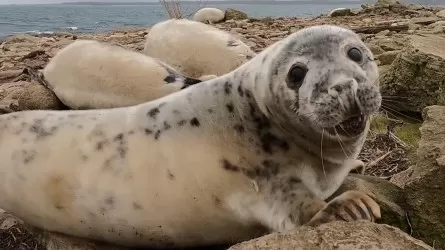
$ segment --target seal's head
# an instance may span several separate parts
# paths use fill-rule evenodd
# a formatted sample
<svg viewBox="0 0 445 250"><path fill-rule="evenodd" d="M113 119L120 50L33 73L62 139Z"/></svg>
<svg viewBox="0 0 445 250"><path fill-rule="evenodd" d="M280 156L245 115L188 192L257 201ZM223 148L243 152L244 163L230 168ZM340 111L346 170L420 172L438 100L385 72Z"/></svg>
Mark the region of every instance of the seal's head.
<svg viewBox="0 0 445 250"><path fill-rule="evenodd" d="M333 136L354 137L364 133L370 115L378 110L381 104L381 97L378 80L378 69L371 52L356 33L348 29L336 26L322 25L302 29L283 40L274 48L277 52L271 60L272 65L268 80L269 84L268 88L262 88L263 97L267 96L273 106L279 108L274 111L287 115L290 122L295 121L310 124L312 128L320 132L326 131ZM268 60L263 57L263 61Z"/></svg>

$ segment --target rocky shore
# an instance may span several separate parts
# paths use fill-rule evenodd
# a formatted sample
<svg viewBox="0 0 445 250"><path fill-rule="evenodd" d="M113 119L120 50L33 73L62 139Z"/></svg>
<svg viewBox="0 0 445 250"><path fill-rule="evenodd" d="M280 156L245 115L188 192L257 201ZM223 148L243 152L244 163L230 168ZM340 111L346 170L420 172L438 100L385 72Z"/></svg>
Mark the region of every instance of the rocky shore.
<svg viewBox="0 0 445 250"><path fill-rule="evenodd" d="M313 18L270 18L258 19L248 18L244 15L234 15L223 22L214 25L237 36L257 52L303 27L322 24L331 24L350 28L358 33L374 53L380 70L383 98L382 113L374 120L369 138L360 157L367 165L362 174L352 174L336 195L348 189L358 189L373 195L382 207L382 223L393 227L365 223L349 226L337 222L315 230L301 229L292 234L270 236L235 246L232 249L259 249L279 243L282 247L312 249L319 249L321 243L326 250L338 245L342 249L358 249L360 245L378 249L434 249L445 249L445 220L442 215L445 204L445 157L445 46L445 12L443 8L401 4L397 3L387 4L366 5L359 9L341 9ZM149 26L135 29L117 30L102 34L84 34L60 33L48 36L16 35L0 42L0 114L31 109L61 109L65 108L53 93L32 81L26 68L42 69L57 51L77 39L92 39L119 45L135 51L143 51L144 37L149 31ZM0 249L121 249L70 239L27 226L9 214L0 212ZM352 242L345 239L348 234L354 235ZM345 230L342 235L331 236L340 230ZM299 243L298 239L306 239L305 243Z"/></svg>

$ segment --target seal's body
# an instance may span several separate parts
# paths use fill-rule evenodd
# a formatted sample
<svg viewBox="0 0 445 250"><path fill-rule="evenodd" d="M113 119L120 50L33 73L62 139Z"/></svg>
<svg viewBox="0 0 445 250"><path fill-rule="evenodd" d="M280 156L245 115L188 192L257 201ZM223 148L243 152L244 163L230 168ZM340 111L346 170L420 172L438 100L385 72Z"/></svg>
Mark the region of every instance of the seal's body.
<svg viewBox="0 0 445 250"><path fill-rule="evenodd" d="M219 76L228 73L252 58L256 54L244 42L229 33L209 25L200 22L184 19L172 19L155 24L146 37L146 41L143 53L147 55L158 59L174 67L184 74L190 77L199 77L203 75L215 75Z"/></svg>
<svg viewBox="0 0 445 250"><path fill-rule="evenodd" d="M202 8L195 13L192 20L196 21L209 24L214 24L223 21L225 18L225 13L222 11L216 8Z"/></svg>
<svg viewBox="0 0 445 250"><path fill-rule="evenodd" d="M147 103L122 108L74 111L26 111L0 116L0 207L29 223L54 231L131 246L198 246L223 243L233 243L254 238L270 231L285 231L304 224L315 225L340 218L347 221L378 218L380 214L379 206L363 193L351 191L338 196L328 203L324 202L339 186L350 170L364 164L357 157L365 140L369 122L368 116L379 109L381 99L378 87L378 71L371 52L352 31L334 26L315 26L300 31L269 47L249 62L230 73Z"/></svg>
<svg viewBox="0 0 445 250"><path fill-rule="evenodd" d="M50 61L41 73L46 85L51 89L65 105L73 109L94 109L130 106L153 100L178 91L188 86L201 82L200 80L187 77L163 62L140 53L117 46L92 40L77 40L59 51Z"/></svg>

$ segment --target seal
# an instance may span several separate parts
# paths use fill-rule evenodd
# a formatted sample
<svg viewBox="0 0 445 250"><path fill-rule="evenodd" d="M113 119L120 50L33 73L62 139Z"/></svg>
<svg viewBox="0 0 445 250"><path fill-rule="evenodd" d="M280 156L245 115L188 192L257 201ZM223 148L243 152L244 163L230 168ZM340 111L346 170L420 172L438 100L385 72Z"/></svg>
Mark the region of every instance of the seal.
<svg viewBox="0 0 445 250"><path fill-rule="evenodd" d="M378 111L381 102L377 66L372 53L353 31L335 26L315 26L303 29L272 45L232 72L149 102L137 105L110 109L49 111L37 110L0 115L0 207L28 223L51 231L128 246L159 247L192 247L222 244L232 244L258 237L272 231L282 232L304 225L314 226L334 220L374 220L380 218L380 207L370 196L358 191L348 191L328 202L324 201L340 186L350 170L363 165L357 158L368 132L370 116Z"/></svg>
<svg viewBox="0 0 445 250"><path fill-rule="evenodd" d="M206 7L208 8L203 8L199 10L194 14L193 19L195 21L196 21L208 24L213 24L218 23L225 20L225 13L219 9L215 8L210 8Z"/></svg>
<svg viewBox="0 0 445 250"><path fill-rule="evenodd" d="M150 101L180 90L202 81L185 76L172 67L159 60L134 51L129 50L122 47L93 40L77 40L57 52L56 54L39 74L40 82L53 91L63 104L72 109L96 109L129 106Z"/></svg>
<svg viewBox="0 0 445 250"><path fill-rule="evenodd" d="M172 66L185 75L196 78L205 75L215 75L220 76L230 72L256 55L251 48L239 39L229 33L209 25L200 22L184 19L170 19L153 25L147 35L143 53L147 55L158 59Z"/></svg>

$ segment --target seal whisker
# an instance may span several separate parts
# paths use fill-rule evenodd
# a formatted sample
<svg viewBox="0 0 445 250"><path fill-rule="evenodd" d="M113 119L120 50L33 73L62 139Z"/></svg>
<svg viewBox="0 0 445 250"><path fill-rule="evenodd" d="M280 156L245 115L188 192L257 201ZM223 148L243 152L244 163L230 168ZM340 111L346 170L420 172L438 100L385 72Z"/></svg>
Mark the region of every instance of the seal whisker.
<svg viewBox="0 0 445 250"><path fill-rule="evenodd" d="M340 136L337 131L335 127L334 126L334 130L337 137L339 141L339 144L341 148L347 159L350 159L350 156L346 153L345 148L343 145L343 141L342 141ZM351 155L353 155L351 151L346 147L346 151L347 149Z"/></svg>
<svg viewBox="0 0 445 250"><path fill-rule="evenodd" d="M389 107L386 105L382 103L382 105L381 105L383 110L390 114L396 114L398 115L406 118L415 120L419 122L422 122L422 120L416 118L402 113L403 112L400 112L394 109Z"/></svg>
<svg viewBox="0 0 445 250"><path fill-rule="evenodd" d="M325 181L328 182L327 176L324 164L323 151L323 142L325 129L323 127L321 137L320 153L320 156L322 164L323 173L325 178Z"/></svg>

